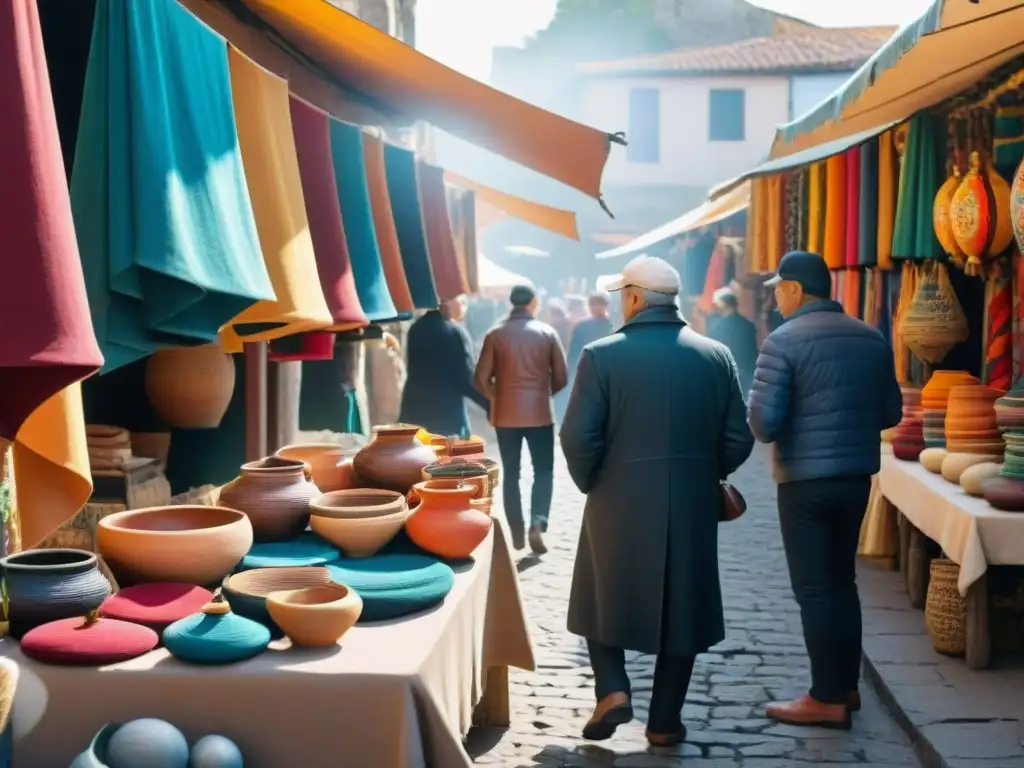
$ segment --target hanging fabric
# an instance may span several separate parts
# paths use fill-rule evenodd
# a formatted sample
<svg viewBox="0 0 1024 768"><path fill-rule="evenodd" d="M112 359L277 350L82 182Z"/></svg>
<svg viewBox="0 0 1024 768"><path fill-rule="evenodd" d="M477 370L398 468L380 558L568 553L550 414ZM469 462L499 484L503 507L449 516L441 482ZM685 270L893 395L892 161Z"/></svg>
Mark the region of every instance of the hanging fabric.
<svg viewBox="0 0 1024 768"><path fill-rule="evenodd" d="M268 356L268 362L305 362L333 360L336 334L332 332L316 331L298 334L273 340L269 343Z"/></svg>
<svg viewBox="0 0 1024 768"><path fill-rule="evenodd" d="M766 236L767 260L768 271L774 272L778 267L780 261L785 252L785 232L784 228L785 216L785 201L782 175L776 174L767 178L767 195L768 199Z"/></svg>
<svg viewBox="0 0 1024 768"><path fill-rule="evenodd" d="M823 161L814 164L809 168L808 187L807 244L806 249L810 252L822 255L824 249L826 182L826 165Z"/></svg>
<svg viewBox="0 0 1024 768"><path fill-rule="evenodd" d="M1013 383L1013 369L1012 326L1013 304L1012 275L1011 271L1012 257L1007 255L992 262L988 278L986 315L987 335L985 349L985 382L988 386L1005 391L1009 390Z"/></svg>
<svg viewBox="0 0 1024 768"><path fill-rule="evenodd" d="M798 179L797 186L798 190L796 202L797 208L797 233L796 250L807 250L808 214L808 191L809 173L807 168L796 172Z"/></svg>
<svg viewBox="0 0 1024 768"><path fill-rule="evenodd" d="M366 326L369 320L363 310L357 290L350 254L349 234L343 224L334 165L324 159L332 156L330 120L326 114L292 96L290 100L291 121L306 211L321 289L333 320L332 330L341 332Z"/></svg>
<svg viewBox="0 0 1024 768"><path fill-rule="evenodd" d="M443 169L424 163L418 163L417 175L419 184L419 195L431 267L439 299L445 301L469 292L467 282L458 262L448 210Z"/></svg>
<svg viewBox="0 0 1024 768"><path fill-rule="evenodd" d="M431 268L421 209L415 156L411 151L387 143L384 148L385 165L389 195L405 273L416 309L432 309L439 305L434 279Z"/></svg>
<svg viewBox="0 0 1024 768"><path fill-rule="evenodd" d="M844 258L845 264L848 268L856 268L859 260L859 252L860 188L861 152L859 146L846 151L846 201L845 254Z"/></svg>
<svg viewBox="0 0 1024 768"><path fill-rule="evenodd" d="M936 195L945 179L943 172L946 134L944 123L937 116L921 113L911 119L899 181L899 189L894 230L892 253L893 259L942 259L943 250L935 234L933 205Z"/></svg>
<svg viewBox="0 0 1024 768"><path fill-rule="evenodd" d="M785 174L782 178L783 192L783 212L785 219L783 252L787 252L800 249L800 173L794 172Z"/></svg>
<svg viewBox="0 0 1024 768"><path fill-rule="evenodd" d="M771 271L768 264L768 249L767 224L770 212L768 208L768 180L764 177L758 177L752 180L751 193L751 203L748 210L747 231L748 253L751 260L751 272L763 274Z"/></svg>
<svg viewBox="0 0 1024 768"><path fill-rule="evenodd" d="M460 268L465 276L469 292L474 294L480 292L478 260L476 245L475 194L473 190L449 186L447 190L447 202L450 215L454 243Z"/></svg>
<svg viewBox="0 0 1024 768"><path fill-rule="evenodd" d="M877 263L881 269L892 269L892 244L894 231L898 188L900 173L900 160L895 144L895 130L889 130L878 137L878 177L877 190L878 212L877 243Z"/></svg>
<svg viewBox="0 0 1024 768"><path fill-rule="evenodd" d="M831 156L827 161L826 180L825 218L824 249L822 255L830 269L839 269L845 267L847 171L845 154Z"/></svg>
<svg viewBox="0 0 1024 768"><path fill-rule="evenodd" d="M857 261L860 266L875 266L878 260L879 202L879 143L877 138L869 141L860 148L860 192L858 225L859 229L859 247Z"/></svg>

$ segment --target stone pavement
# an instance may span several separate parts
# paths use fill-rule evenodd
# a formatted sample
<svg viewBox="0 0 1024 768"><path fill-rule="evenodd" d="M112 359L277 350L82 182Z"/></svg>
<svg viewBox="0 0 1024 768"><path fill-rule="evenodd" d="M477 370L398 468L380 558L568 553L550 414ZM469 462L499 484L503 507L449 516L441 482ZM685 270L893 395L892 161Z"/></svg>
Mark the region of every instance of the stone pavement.
<svg viewBox="0 0 1024 768"><path fill-rule="evenodd" d="M727 639L698 662L684 714L690 733L686 744L669 750L647 748L642 719L621 728L610 742L585 743L579 734L594 705L592 677L583 640L565 631L566 612L574 555L582 514L583 498L571 483L559 450L547 556L539 559L527 555L520 561L521 585L537 653L537 672L511 671L512 726L508 731L479 729L472 732L466 745L477 764L524 768L670 768L674 766L702 768L790 768L801 765L836 766L860 763L878 768L918 765L911 745L868 686L862 685L864 708L850 733L776 725L762 717L765 703L806 692L809 679L797 608L791 596L775 511L775 491L769 476L767 451L760 446L734 479L748 500L749 510L742 520L723 526L720 547ZM634 706L639 718L646 716L655 658L635 653L626 658L634 686Z"/></svg>

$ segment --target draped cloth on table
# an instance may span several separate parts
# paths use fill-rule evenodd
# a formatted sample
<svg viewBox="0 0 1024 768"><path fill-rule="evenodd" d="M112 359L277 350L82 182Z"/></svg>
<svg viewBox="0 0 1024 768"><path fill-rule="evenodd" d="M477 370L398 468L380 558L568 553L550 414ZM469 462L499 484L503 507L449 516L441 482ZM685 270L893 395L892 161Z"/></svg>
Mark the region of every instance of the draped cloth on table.
<svg viewBox="0 0 1024 768"><path fill-rule="evenodd" d="M365 132L360 135L363 152L363 162L376 237L381 260L390 295L397 312L402 315L411 315L415 307L404 268L387 181L383 142L376 136Z"/></svg>
<svg viewBox="0 0 1024 768"><path fill-rule="evenodd" d="M826 174L825 229L822 255L830 269L839 269L845 266L846 227L847 166L845 154L831 156L827 161Z"/></svg>
<svg viewBox="0 0 1024 768"><path fill-rule="evenodd" d="M893 259L940 259L944 252L934 232L934 199L945 178L943 173L946 133L940 118L927 114L918 114L911 120L905 148L902 169L899 178L898 195L893 238L892 255Z"/></svg>
<svg viewBox="0 0 1024 768"><path fill-rule="evenodd" d="M866 267L876 265L878 249L878 207L879 197L878 174L879 169L878 142L877 138L869 141L860 148L860 177L858 230L859 228L857 264Z"/></svg>
<svg viewBox="0 0 1024 768"><path fill-rule="evenodd" d="M259 244L238 144L225 42L183 8L166 0L98 0L71 180L71 201L94 327L109 370L141 358L162 346L203 344L216 340L218 328L256 301L274 296Z"/></svg>
<svg viewBox="0 0 1024 768"><path fill-rule="evenodd" d="M19 520L22 546L32 548L79 511L92 493L79 381L97 371L103 362L90 319L35 0L10 0L0 5L0 143L0 176L5 181L0 196L4 213L4 279L0 284L0 312L5 330L0 348L0 438L14 441L12 450L16 488L15 506Z"/></svg>
<svg viewBox="0 0 1024 768"><path fill-rule="evenodd" d="M343 224L333 163L324 161L331 156L330 119L325 113L293 97L290 101L292 127L305 205L321 289L334 323L331 330L344 331L368 325L368 320L359 301L350 255L350 244Z"/></svg>
<svg viewBox="0 0 1024 768"><path fill-rule="evenodd" d="M374 224L374 219L367 182L361 133L356 127L331 120L330 131L331 154L326 156L332 159L337 187L336 193L352 256L356 287L364 310L372 321L394 319L399 312L392 299Z"/></svg>
<svg viewBox="0 0 1024 768"><path fill-rule="evenodd" d="M431 265L439 300L446 301L469 292L466 277L458 262L448 208L443 169L424 163L418 163L418 174L420 202Z"/></svg>
<svg viewBox="0 0 1024 768"><path fill-rule="evenodd" d="M1013 355L1011 330L1013 310L1013 295L1011 266L1012 258L1008 255L993 261L986 287L987 299L986 315L987 321L987 335L985 351L985 381L991 387L1005 391L1011 388L1013 381Z"/></svg>
<svg viewBox="0 0 1024 768"><path fill-rule="evenodd" d="M230 352L240 351L243 342L268 341L299 333L328 328L334 321L321 287L305 204L291 119L289 92L285 81L263 69L234 49L229 49L229 63L239 142L265 267L270 276L276 298L255 304L235 317L221 331L224 348Z"/></svg>
<svg viewBox="0 0 1024 768"><path fill-rule="evenodd" d="M846 151L846 214L845 265L849 268L857 268L859 256L859 249L860 189L861 153L859 146Z"/></svg>
<svg viewBox="0 0 1024 768"><path fill-rule="evenodd" d="M877 262L880 268L888 270L892 268L892 249L900 171L900 160L895 144L895 132L891 130L880 135L878 139L878 181L877 190L878 213L877 236Z"/></svg>
<svg viewBox="0 0 1024 768"><path fill-rule="evenodd" d="M435 283L430 264L427 241L421 211L416 159L413 152L387 143L384 148L385 165L389 195L405 273L416 309L432 309L439 305Z"/></svg>
<svg viewBox="0 0 1024 768"><path fill-rule="evenodd" d="M811 253L823 254L825 225L826 167L825 162L818 162L810 166L808 177L807 249Z"/></svg>

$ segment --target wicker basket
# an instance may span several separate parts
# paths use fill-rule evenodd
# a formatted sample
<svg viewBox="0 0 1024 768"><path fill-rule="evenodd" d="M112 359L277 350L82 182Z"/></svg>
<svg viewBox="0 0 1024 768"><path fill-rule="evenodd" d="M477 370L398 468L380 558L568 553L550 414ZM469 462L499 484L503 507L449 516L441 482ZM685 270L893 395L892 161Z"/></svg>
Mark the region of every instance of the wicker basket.
<svg viewBox="0 0 1024 768"><path fill-rule="evenodd" d="M3 754L4 745L10 746L10 740L2 735L12 726L11 719L19 671L18 666L12 661L8 659L0 659L0 764L6 765L10 755Z"/></svg>
<svg viewBox="0 0 1024 768"><path fill-rule="evenodd" d="M925 609L926 626L934 649L939 653L955 656L963 656L966 647L965 636L966 613L965 602L958 589L960 566L945 558L939 558L931 562L930 577Z"/></svg>

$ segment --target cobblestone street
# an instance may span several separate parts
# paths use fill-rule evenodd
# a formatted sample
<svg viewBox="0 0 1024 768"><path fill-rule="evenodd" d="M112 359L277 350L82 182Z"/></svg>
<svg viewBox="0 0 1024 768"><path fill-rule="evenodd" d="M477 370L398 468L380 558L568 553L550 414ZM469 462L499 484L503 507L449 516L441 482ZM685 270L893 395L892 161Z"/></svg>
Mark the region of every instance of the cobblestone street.
<svg viewBox="0 0 1024 768"><path fill-rule="evenodd" d="M911 745L866 684L862 684L864 707L850 733L782 726L763 719L764 703L804 693L810 681L797 610L789 587L775 509L775 492L769 476L767 451L760 446L734 479L748 501L750 509L742 520L722 527L720 549L728 640L699 660L684 715L689 731L688 743L671 750L650 750L643 735L655 658L632 653L628 667L634 686L634 706L639 720L620 728L614 740L595 744L582 741L580 732L594 705L591 673L584 643L565 630L567 602L583 502L568 476L560 451L556 465L555 496L547 541L550 551L541 559L525 556L520 563L523 596L537 653L538 670L533 673L512 670L512 727L507 731L474 731L467 746L478 764L527 768L531 766L562 767L668 768L675 766L766 768L787 768L804 763L825 766L863 764L879 768L917 765Z"/></svg>

